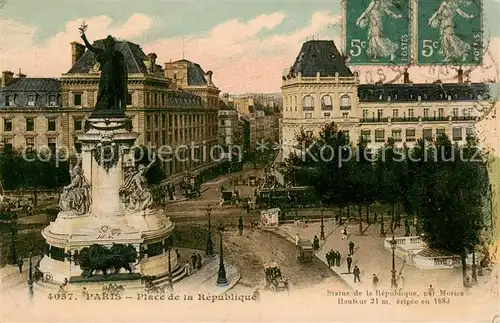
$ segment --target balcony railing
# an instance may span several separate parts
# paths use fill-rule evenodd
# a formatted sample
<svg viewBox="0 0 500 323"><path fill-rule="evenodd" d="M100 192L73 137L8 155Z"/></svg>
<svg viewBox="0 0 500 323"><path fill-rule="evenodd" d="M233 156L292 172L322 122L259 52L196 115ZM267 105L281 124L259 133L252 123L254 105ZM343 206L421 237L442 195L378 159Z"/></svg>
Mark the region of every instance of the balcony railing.
<svg viewBox="0 0 500 323"><path fill-rule="evenodd" d="M377 118L379 117L373 117L371 118L361 118L360 121L362 123L369 123L384 122L388 122L389 118L385 117Z"/></svg>
<svg viewBox="0 0 500 323"><path fill-rule="evenodd" d="M473 116L453 116L451 117L452 121L463 121L474 120L477 118Z"/></svg>
<svg viewBox="0 0 500 323"><path fill-rule="evenodd" d="M392 119L391 117L391 122L418 122L419 120L419 118L417 117L393 117Z"/></svg>
<svg viewBox="0 0 500 323"><path fill-rule="evenodd" d="M440 116L434 116L432 117L422 117L422 121L448 121L449 119L448 117Z"/></svg>
<svg viewBox="0 0 500 323"><path fill-rule="evenodd" d="M340 110L351 110L351 105L343 105L345 106L340 106Z"/></svg>

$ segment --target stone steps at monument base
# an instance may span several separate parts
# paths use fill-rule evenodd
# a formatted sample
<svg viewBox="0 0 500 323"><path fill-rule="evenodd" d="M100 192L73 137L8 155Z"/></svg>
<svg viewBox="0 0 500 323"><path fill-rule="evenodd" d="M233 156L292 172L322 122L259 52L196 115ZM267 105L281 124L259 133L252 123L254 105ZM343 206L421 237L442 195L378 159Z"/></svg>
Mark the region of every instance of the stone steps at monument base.
<svg viewBox="0 0 500 323"><path fill-rule="evenodd" d="M175 283L181 280L185 277L186 277L186 273L184 267L185 266L181 266L178 264L174 270L172 272L172 282ZM165 284L168 283L169 279L168 273L167 275L162 276L153 281L154 284L160 286Z"/></svg>

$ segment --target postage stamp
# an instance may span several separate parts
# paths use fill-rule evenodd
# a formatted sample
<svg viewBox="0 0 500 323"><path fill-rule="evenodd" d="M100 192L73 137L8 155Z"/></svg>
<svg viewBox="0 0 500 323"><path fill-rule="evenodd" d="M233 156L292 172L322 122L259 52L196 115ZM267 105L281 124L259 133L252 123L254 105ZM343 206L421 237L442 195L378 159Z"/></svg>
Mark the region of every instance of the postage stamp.
<svg viewBox="0 0 500 323"><path fill-rule="evenodd" d="M345 18L345 52L349 57L349 63L355 65L406 65L410 62L411 52L411 0L362 0L360 1L346 1L344 6Z"/></svg>
<svg viewBox="0 0 500 323"><path fill-rule="evenodd" d="M441 1L427 0L418 0L417 3L418 16L417 29L418 34L417 39L417 63L421 65L432 64L471 65L481 65L483 54L483 20L482 15L483 5L482 0L445 0Z"/></svg>

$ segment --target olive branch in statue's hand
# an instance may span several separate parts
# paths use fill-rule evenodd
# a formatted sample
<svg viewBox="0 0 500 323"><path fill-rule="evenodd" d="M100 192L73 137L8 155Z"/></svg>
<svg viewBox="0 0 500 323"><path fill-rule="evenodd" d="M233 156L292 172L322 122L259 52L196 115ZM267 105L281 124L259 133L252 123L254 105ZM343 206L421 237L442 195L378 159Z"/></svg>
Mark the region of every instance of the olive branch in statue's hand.
<svg viewBox="0 0 500 323"><path fill-rule="evenodd" d="M85 31L87 30L88 26L84 20L79 28L80 32L82 37L85 36Z"/></svg>

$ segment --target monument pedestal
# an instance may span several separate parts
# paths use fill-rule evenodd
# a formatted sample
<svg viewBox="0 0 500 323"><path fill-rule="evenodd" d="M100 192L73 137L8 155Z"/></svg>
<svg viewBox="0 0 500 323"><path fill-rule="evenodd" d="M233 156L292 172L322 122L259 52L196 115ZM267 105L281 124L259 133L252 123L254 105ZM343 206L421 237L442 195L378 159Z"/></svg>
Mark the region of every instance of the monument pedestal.
<svg viewBox="0 0 500 323"><path fill-rule="evenodd" d="M124 172L126 168L135 167L131 149L138 135L132 132L131 119L121 116L111 118L90 118L85 125L85 133L77 136L82 145L82 166L83 174L90 185L91 204L87 214L78 214L73 209L60 212L56 220L43 230L42 234L49 247L48 254L41 260L39 268L41 272L51 274L55 282L62 282L73 277L81 276L82 272L78 264L78 255L84 249L96 244L110 247L117 244L134 246L139 256L137 261L133 266L133 272L147 276L160 276L168 273L168 250L171 246L171 236L174 226L163 210L148 209L139 211L128 211L119 191L124 182ZM170 256L171 269L177 267L177 256Z"/></svg>

